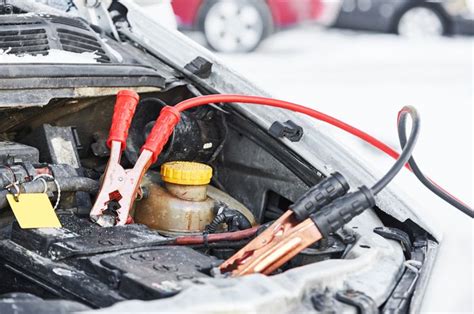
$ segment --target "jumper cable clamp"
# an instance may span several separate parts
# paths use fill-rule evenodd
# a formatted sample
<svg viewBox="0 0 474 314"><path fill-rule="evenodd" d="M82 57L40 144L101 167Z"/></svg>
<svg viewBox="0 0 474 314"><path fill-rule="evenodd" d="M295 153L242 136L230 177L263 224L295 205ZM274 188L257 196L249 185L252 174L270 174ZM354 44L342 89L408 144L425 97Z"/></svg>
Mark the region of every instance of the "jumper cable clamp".
<svg viewBox="0 0 474 314"><path fill-rule="evenodd" d="M234 276L256 273L270 274L305 248L322 237L318 229L312 224L307 221L310 214L320 209L331 202L335 199L346 194L349 189L349 185L343 176L339 173L335 172L302 195L285 213L257 237L250 242L242 249L220 266L221 272L226 273L230 273Z"/></svg>
<svg viewBox="0 0 474 314"><path fill-rule="evenodd" d="M89 217L100 225L106 227L125 224L132 220L129 214L138 193L139 185L143 176L148 169L157 159L159 154L168 140L180 118L179 112L173 107L167 106L163 108L161 113L141 150L140 155L133 168L125 169L120 165L121 156L126 146L126 141L133 116L139 100L138 94L129 90L122 90L117 95L109 136L107 140L107 145L110 149L110 156L99 192Z"/></svg>
<svg viewBox="0 0 474 314"><path fill-rule="evenodd" d="M336 231L356 216L360 214L366 209L375 205L374 196L370 189L363 186L358 191L347 194L349 187L341 174L336 173L312 188L299 199L277 220L268 228L220 266L220 271L235 277L254 273L271 274L307 247Z"/></svg>

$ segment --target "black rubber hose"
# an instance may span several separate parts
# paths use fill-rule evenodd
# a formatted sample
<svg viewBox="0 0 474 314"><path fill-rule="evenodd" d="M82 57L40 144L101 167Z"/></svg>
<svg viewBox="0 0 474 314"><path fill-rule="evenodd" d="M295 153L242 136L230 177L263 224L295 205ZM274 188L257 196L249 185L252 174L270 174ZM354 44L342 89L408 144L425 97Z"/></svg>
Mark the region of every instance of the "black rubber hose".
<svg viewBox="0 0 474 314"><path fill-rule="evenodd" d="M216 215L210 224L206 226L206 231L209 233L215 233L217 229L221 224L225 222L226 218L226 216L222 213Z"/></svg>
<svg viewBox="0 0 474 314"><path fill-rule="evenodd" d="M220 225L224 223L228 224L228 231L234 231L247 229L252 227L250 221L240 212L236 210L230 208L224 204L220 204L223 208L222 213L217 214L213 220L210 224L206 226L206 231L209 233L215 233Z"/></svg>
<svg viewBox="0 0 474 314"><path fill-rule="evenodd" d="M98 181L91 179L83 177L58 177L54 179L56 179L59 185L62 192L75 192L79 191L86 192L92 194L96 194L99 189L99 185ZM35 180L37 181L26 182L19 185L21 193L39 193L43 192L45 187L44 183L40 180ZM2 190L0 193L0 208L4 208L8 206L6 195L10 193L10 192L6 190ZM53 181L47 181L47 192L57 192L57 187Z"/></svg>
<svg viewBox="0 0 474 314"><path fill-rule="evenodd" d="M420 126L420 119L418 113L415 108L410 106L406 106L400 111L399 116L399 120L398 124L400 127L400 123L403 119L403 127L405 127L406 120L406 116L410 114L412 121L412 126L409 139L405 144L407 145L402 145L403 150L399 157L392 167L371 189L374 195L378 194L381 191L387 186L405 165L410 159L418 138Z"/></svg>
<svg viewBox="0 0 474 314"><path fill-rule="evenodd" d="M419 180L424 185L435 194L439 197L465 214L474 219L474 211L468 206L459 201L448 193L438 186L432 181L427 177L422 172L415 161L413 156L411 156L408 161L409 166L411 167L412 171ZM398 134L401 147L406 147L407 143L406 126L406 115L400 115L398 123Z"/></svg>

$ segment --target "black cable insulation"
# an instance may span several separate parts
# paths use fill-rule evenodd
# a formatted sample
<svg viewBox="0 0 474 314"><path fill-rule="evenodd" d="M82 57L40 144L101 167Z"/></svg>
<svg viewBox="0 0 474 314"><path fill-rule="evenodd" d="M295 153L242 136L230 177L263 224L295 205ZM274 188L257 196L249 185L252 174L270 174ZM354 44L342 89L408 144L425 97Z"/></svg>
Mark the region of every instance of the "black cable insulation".
<svg viewBox="0 0 474 314"><path fill-rule="evenodd" d="M234 95L217 94L213 95L201 96L185 100L173 107L180 112L192 108L212 103L239 103L264 105L287 109L304 114L337 127L363 140L384 152L395 159L399 159L400 155L390 147L372 136L342 121L318 111L292 103L270 98L256 96ZM460 209L471 217L473 211L466 205L461 202L430 180L430 183L425 182L429 188L438 192L437 195L444 194L443 199L449 200L450 204L455 204L456 208ZM389 183L393 179L392 175L398 173L397 169L401 161L395 164L383 180L374 186L374 191L379 192L381 187ZM412 148L408 140L406 144L407 149ZM411 157L407 152L403 158ZM408 169L412 170L407 162L405 165ZM410 139L412 136L417 134L410 134Z"/></svg>
<svg viewBox="0 0 474 314"><path fill-rule="evenodd" d="M408 161L409 167L410 165L412 171L422 184L424 185L436 195L454 207L470 217L474 219L474 211L470 207L459 201L448 193L442 189L431 180L427 177L422 172L415 161L413 156L411 156ZM398 123L398 134L400 143L402 148L406 147L409 143L409 139L407 145L406 122L406 115L404 111L405 107L399 114Z"/></svg>
<svg viewBox="0 0 474 314"><path fill-rule="evenodd" d="M415 108L410 106L406 106L399 112L399 125L402 120L401 119L403 116L403 127L405 127L406 121L406 116L410 115L412 122L412 126L409 139L405 144L407 145L402 145L403 150L399 157L391 168L371 189L374 194L375 195L382 191L393 179L405 165L411 157L414 148L415 148L419 133L420 127L420 118ZM406 133L405 138L406 140Z"/></svg>

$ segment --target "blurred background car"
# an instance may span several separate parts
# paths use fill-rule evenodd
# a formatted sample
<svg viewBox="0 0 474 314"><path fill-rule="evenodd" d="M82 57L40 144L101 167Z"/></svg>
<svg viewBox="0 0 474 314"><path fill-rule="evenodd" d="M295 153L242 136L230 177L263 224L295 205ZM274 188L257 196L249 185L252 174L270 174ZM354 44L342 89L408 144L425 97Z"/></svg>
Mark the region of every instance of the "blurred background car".
<svg viewBox="0 0 474 314"><path fill-rule="evenodd" d="M459 34L467 34L474 35L474 9L473 0L343 0L340 13L335 23L335 27L363 30L375 31L389 33L395 33L403 36L410 37L437 36Z"/></svg>
<svg viewBox="0 0 474 314"><path fill-rule="evenodd" d="M280 0L173 0L172 5L177 18L180 29L185 30L199 31L203 33L209 47L220 52L250 52L256 49L263 40L276 31L309 21L315 21L327 25L331 24L339 12L340 0L300 0L296 1Z"/></svg>

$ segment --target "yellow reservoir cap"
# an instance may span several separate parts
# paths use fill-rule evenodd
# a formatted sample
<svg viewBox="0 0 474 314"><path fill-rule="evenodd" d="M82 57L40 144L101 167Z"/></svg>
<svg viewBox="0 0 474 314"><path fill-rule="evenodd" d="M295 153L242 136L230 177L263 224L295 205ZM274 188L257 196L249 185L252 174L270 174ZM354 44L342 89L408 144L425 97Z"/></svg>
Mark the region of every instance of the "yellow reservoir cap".
<svg viewBox="0 0 474 314"><path fill-rule="evenodd" d="M178 161L164 163L161 167L161 177L164 182L185 185L202 185L209 184L212 177L212 168L205 164L194 162Z"/></svg>

